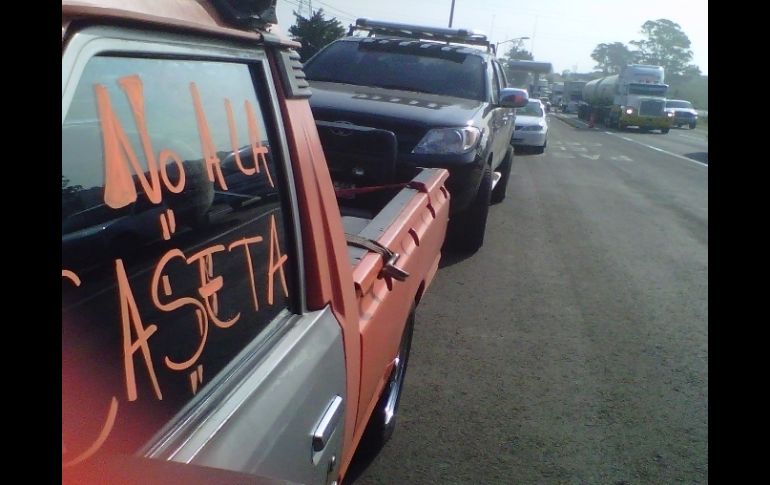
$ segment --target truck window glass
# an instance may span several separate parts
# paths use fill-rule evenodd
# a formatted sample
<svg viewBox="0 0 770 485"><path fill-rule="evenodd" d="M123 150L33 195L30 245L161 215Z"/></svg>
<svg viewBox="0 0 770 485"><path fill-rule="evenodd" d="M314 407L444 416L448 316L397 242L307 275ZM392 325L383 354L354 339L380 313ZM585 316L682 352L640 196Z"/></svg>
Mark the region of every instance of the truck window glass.
<svg viewBox="0 0 770 485"><path fill-rule="evenodd" d="M63 463L70 464L89 459L103 451L133 453L189 402L204 391L215 376L280 313L293 306L295 255L291 252L285 182L274 132L266 128L267 98L254 90L264 88L257 68L235 63L103 56L89 59L62 124L62 418Z"/></svg>
<svg viewBox="0 0 770 485"><path fill-rule="evenodd" d="M306 63L304 70L308 80L330 82L408 90L484 101L484 70L480 66L482 58L476 55L466 54L453 50L449 52L441 51L441 45L419 51L419 47L391 45L368 45L351 42L340 41L330 45Z"/></svg>

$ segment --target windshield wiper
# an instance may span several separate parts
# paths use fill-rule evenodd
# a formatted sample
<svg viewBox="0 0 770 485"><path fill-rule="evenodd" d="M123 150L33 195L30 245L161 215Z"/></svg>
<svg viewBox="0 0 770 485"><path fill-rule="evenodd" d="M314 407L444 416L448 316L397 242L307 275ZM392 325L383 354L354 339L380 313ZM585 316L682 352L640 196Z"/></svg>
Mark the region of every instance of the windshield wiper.
<svg viewBox="0 0 770 485"><path fill-rule="evenodd" d="M374 84L370 87L376 87L386 89L394 89L406 91L410 91L431 94L436 94L432 92L422 89L411 87L399 85L391 84Z"/></svg>

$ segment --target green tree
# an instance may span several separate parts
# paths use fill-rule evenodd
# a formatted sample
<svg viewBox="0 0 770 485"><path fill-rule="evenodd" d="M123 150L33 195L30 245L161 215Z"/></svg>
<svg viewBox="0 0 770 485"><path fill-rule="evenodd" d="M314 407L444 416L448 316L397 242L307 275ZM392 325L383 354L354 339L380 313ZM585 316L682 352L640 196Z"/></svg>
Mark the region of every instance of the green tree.
<svg viewBox="0 0 770 485"><path fill-rule="evenodd" d="M310 18L306 18L295 12L296 23L289 28L289 33L297 40L303 44L299 50L300 60L304 62L326 45L335 40L345 35L345 27L335 17L328 20L324 18L323 9L319 9L314 12Z"/></svg>
<svg viewBox="0 0 770 485"><path fill-rule="evenodd" d="M600 69L604 75L620 73L625 66L634 63L637 55L633 52L621 42L615 42L610 44L602 43L597 46L590 56L597 62L596 69Z"/></svg>
<svg viewBox="0 0 770 485"><path fill-rule="evenodd" d="M644 40L631 41L630 43L638 48L638 60L646 64L663 66L667 78L693 77L701 73L696 66L689 64L692 59L693 55L690 49L691 43L688 37L681 29L680 25L670 20L664 19L655 20L643 23L641 33L648 37Z"/></svg>
<svg viewBox="0 0 770 485"><path fill-rule="evenodd" d="M508 62L516 60L533 60L533 56L532 53L522 48L522 41L518 40L513 44L504 57L502 63L505 67L506 73L509 83L513 86L526 86L529 74L527 71L514 70L509 67Z"/></svg>

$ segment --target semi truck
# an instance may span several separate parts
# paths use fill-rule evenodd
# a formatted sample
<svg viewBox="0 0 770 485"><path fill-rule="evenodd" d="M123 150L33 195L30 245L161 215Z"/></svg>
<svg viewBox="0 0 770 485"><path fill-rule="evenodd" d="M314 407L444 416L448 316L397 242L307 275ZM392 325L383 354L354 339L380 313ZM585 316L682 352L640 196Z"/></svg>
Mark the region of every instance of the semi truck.
<svg viewBox="0 0 770 485"><path fill-rule="evenodd" d="M664 82L664 69L660 66L633 64L625 67L620 74L604 77L588 82L583 89L583 100L578 113L579 118L586 121L600 122L609 127L624 129L629 126L636 126L643 131L657 129L667 134L673 122L673 115L665 111L665 98L668 87Z"/></svg>

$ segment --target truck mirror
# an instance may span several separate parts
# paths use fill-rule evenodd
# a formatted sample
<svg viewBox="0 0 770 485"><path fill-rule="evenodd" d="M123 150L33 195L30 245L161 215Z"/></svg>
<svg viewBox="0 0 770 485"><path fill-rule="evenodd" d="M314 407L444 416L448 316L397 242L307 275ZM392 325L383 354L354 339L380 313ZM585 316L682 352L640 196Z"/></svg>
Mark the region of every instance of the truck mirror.
<svg viewBox="0 0 770 485"><path fill-rule="evenodd" d="M511 88L505 88L501 90L499 99L500 99L499 105L508 108L518 108L525 107L529 100L527 91L521 89Z"/></svg>

